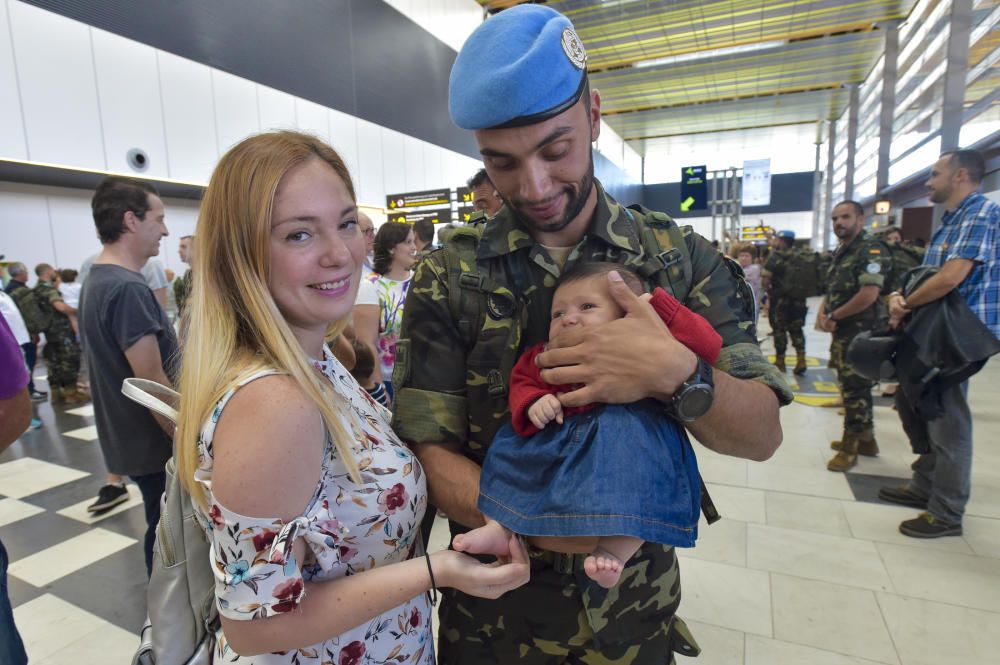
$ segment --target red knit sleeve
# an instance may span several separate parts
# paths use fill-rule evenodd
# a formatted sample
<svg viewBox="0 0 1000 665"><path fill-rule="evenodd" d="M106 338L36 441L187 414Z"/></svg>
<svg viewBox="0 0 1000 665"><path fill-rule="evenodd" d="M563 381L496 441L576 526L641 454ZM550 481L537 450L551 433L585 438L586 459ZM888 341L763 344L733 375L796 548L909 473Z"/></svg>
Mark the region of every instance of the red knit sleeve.
<svg viewBox="0 0 1000 665"><path fill-rule="evenodd" d="M675 338L705 360L714 365L718 358L722 345L722 338L706 319L693 312L661 288L655 288L651 302L654 309L668 327Z"/></svg>
<svg viewBox="0 0 1000 665"><path fill-rule="evenodd" d="M528 349L522 354L512 370L510 378L509 405L512 417L512 424L515 430L520 436L527 437L539 431L531 422L527 414L528 408L543 395L555 393L557 388L548 384L540 377L540 370L535 364L535 357L544 350L544 343L540 343Z"/></svg>

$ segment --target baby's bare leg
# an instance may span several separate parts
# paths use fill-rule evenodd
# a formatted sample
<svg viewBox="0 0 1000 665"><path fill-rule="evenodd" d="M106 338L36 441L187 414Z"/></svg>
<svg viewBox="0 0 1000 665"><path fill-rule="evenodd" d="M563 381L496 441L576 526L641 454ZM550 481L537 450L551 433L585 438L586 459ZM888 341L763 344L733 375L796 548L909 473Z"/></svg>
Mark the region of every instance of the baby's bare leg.
<svg viewBox="0 0 1000 665"><path fill-rule="evenodd" d="M634 555L644 542L642 539L626 536L610 536L600 538L596 550L584 561L584 568L586 575L605 588L614 587L618 582L625 564Z"/></svg>

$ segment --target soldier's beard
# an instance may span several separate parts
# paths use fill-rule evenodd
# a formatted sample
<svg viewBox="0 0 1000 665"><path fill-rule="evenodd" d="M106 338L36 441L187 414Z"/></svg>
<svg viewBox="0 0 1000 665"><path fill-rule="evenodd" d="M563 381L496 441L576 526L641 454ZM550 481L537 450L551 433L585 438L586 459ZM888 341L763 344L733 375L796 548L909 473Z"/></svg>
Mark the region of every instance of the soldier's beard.
<svg viewBox="0 0 1000 665"><path fill-rule="evenodd" d="M519 221L528 229L546 233L556 233L564 229L578 216L585 206L594 184L594 160L591 152L588 170L576 185L566 185L563 191L568 198L563 217L554 221L539 222L530 217L522 208L521 203L501 196L506 204L513 212Z"/></svg>

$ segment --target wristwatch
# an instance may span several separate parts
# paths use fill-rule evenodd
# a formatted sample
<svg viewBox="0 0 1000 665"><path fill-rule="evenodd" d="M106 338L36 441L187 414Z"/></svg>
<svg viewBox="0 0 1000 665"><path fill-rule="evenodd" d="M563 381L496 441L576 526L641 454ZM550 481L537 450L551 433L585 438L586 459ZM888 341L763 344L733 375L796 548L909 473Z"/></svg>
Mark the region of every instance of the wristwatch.
<svg viewBox="0 0 1000 665"><path fill-rule="evenodd" d="M675 392L672 397L668 408L671 414L679 421L685 423L693 422L702 416L711 408L714 398L714 391L713 368L705 359L698 357L698 363L692 376L683 383Z"/></svg>

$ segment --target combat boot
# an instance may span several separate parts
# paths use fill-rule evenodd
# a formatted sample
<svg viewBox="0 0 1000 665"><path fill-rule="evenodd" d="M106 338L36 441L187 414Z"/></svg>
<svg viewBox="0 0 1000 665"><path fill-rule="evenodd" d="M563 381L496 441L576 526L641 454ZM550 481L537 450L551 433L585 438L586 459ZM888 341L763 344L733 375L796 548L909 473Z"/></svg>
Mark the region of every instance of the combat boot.
<svg viewBox="0 0 1000 665"><path fill-rule="evenodd" d="M784 353L778 354L776 353L774 365L778 370L779 372L784 373L786 372L786 368L785 357Z"/></svg>
<svg viewBox="0 0 1000 665"><path fill-rule="evenodd" d="M829 471L838 472L845 472L854 467L857 463L859 440L857 434L849 433L845 433L845 437L841 442L841 447L839 451L828 463L827 467Z"/></svg>
<svg viewBox="0 0 1000 665"><path fill-rule="evenodd" d="M52 406L60 405L64 403L65 401L61 387L54 386L50 386L50 401Z"/></svg>
<svg viewBox="0 0 1000 665"><path fill-rule="evenodd" d="M831 441L830 446L831 450L840 451L842 448L842 441L847 439L849 436L846 430L842 434L842 438L838 440Z"/></svg>
<svg viewBox="0 0 1000 665"><path fill-rule="evenodd" d="M797 360L793 372L796 375L804 375L806 371L806 355L804 351L797 351Z"/></svg>
<svg viewBox="0 0 1000 665"><path fill-rule="evenodd" d="M879 448L874 435L873 429L869 428L862 432L858 437L859 444L858 447L858 453L863 456L872 457L878 456L879 452Z"/></svg>
<svg viewBox="0 0 1000 665"><path fill-rule="evenodd" d="M64 403L68 405L74 405L87 403L91 400L87 395L79 391L74 387L70 387L68 388L62 388L62 394Z"/></svg>

